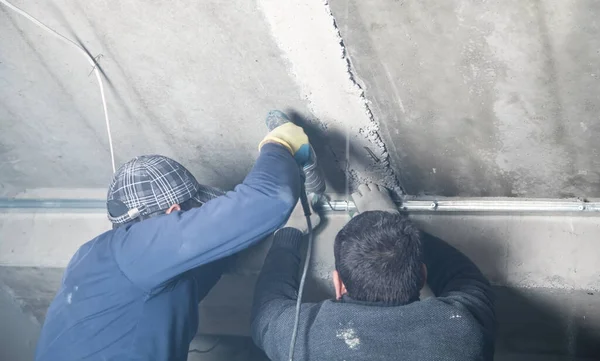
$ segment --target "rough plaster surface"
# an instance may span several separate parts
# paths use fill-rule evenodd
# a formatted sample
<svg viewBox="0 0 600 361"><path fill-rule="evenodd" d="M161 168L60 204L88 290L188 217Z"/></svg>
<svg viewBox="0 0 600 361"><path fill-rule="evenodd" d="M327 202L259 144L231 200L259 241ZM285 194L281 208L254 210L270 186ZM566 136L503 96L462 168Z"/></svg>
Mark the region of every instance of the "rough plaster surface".
<svg viewBox="0 0 600 361"><path fill-rule="evenodd" d="M454 214L450 215L417 215L413 217L419 227L445 240L454 245L474 260L495 285L529 288L538 287L572 290L580 289L596 292L600 291L600 279L597 267L593 266L599 259L597 236L600 230L600 218L592 216L566 216L480 215L469 215Z"/></svg>
<svg viewBox="0 0 600 361"><path fill-rule="evenodd" d="M36 267L10 267L0 266L0 286L15 302L21 309L24 314L28 315L37 323L42 324L45 318L46 312L54 296L60 285L64 268Z"/></svg>
<svg viewBox="0 0 600 361"><path fill-rule="evenodd" d="M81 42L94 56L101 54L99 62L106 77L105 84L117 163L121 163L141 153L161 153L175 158L191 169L200 182L230 189L247 174L257 155L257 145L266 132L263 116L273 108L293 109L303 115L309 113L297 87L261 13L253 1L163 3L154 1L133 1L120 3L64 1L58 2L28 1L13 1L58 31ZM106 187L111 176L107 139L98 89L87 62L73 50L27 21L0 6L0 121L0 195L11 195L26 188L45 187Z"/></svg>
<svg viewBox="0 0 600 361"><path fill-rule="evenodd" d="M330 4L352 63L360 79L374 115L380 122L382 138L387 146L396 175L409 194L425 193L442 195L558 197L569 196L596 196L600 194L599 149L596 139L599 130L598 107L600 90L599 23L600 5L594 1L481 1L453 0L449 1L331 0Z"/></svg>
<svg viewBox="0 0 600 361"><path fill-rule="evenodd" d="M558 289L538 288L530 289L495 287L497 301L496 313L499 326L497 332L496 344L497 354L509 354L515 352L528 354L563 355L593 359L600 357L600 314L597 309L600 305L600 297L597 293L584 291L567 291Z"/></svg>
<svg viewBox="0 0 600 361"><path fill-rule="evenodd" d="M23 311L19 303L15 300L9 291L0 285L0 321L0 354L0 360L13 361L30 361L34 359L35 347L40 329L40 324L29 314Z"/></svg>
<svg viewBox="0 0 600 361"><path fill-rule="evenodd" d="M96 200L105 201L107 193L107 188L29 188L15 194L14 199L57 199L80 200ZM98 210L93 210L97 213L98 213Z"/></svg>
<svg viewBox="0 0 600 361"><path fill-rule="evenodd" d="M64 213L52 212L35 214L35 213L16 212L12 213L0 213L0 265L9 266L52 267L65 267L72 256L81 245L110 229L110 223L107 219L105 213Z"/></svg>
<svg viewBox="0 0 600 361"><path fill-rule="evenodd" d="M304 98L308 100L310 109L319 122L326 135L332 133L347 137L356 151L352 153L343 144L328 144L336 160L346 170L351 182L378 181L392 189L398 189L399 185L389 165L389 156L379 134L379 127L372 114L361 87L356 82L352 67L347 57L343 42L326 1L320 0L313 0L301 2L291 2L282 7L281 1L269 0L259 0L258 2L271 28L271 33L287 59ZM360 159L350 159L358 154Z"/></svg>
<svg viewBox="0 0 600 361"><path fill-rule="evenodd" d="M600 92L598 4L591 0L576 1L498 2L386 0L310 1L285 4L270 0L195 3L187 1L170 3L132 1L118 4L73 1L51 2L14 2L87 48L99 61L105 76L117 164L141 153L162 153L176 158L193 171L201 182L229 189L244 177L256 156L255 147L265 131L262 118L270 108L292 110L308 124L332 191L344 193L347 181L372 179L396 189L400 184L411 194L551 197L574 196L592 197L600 194L597 105ZM97 86L86 62L77 53L18 16L0 9L0 123L0 196L35 187L105 187L111 178L108 150Z"/></svg>

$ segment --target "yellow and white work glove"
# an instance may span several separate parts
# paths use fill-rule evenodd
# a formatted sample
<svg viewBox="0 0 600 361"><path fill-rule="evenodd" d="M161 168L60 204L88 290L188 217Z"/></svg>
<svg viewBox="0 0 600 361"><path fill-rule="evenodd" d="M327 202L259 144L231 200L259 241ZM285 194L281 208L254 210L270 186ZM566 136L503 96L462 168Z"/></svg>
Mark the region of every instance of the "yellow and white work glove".
<svg viewBox="0 0 600 361"><path fill-rule="evenodd" d="M302 128L290 122L289 122L275 128L266 135L259 145L259 151L263 145L270 142L274 142L280 144L290 151L298 163L298 164L303 165L309 160L310 154L310 147L308 137Z"/></svg>
<svg viewBox="0 0 600 361"><path fill-rule="evenodd" d="M373 183L368 184L363 184L359 186L356 192L351 195L359 213L362 213L368 211L386 211L395 213L399 213L398 209L391 197L388 189Z"/></svg>

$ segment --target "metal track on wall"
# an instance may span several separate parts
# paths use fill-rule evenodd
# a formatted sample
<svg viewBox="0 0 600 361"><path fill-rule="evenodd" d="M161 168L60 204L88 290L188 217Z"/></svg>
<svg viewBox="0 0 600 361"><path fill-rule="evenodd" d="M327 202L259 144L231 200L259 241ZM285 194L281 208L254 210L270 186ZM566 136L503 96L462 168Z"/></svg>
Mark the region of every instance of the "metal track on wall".
<svg viewBox="0 0 600 361"><path fill-rule="evenodd" d="M545 213L600 212L600 202L590 202L579 200L539 199L509 199L487 198L445 198L441 199L429 198L408 197L398 204L399 209L410 213L419 212L458 212L481 213L485 212L502 213ZM326 210L329 208L334 211L352 211L356 209L352 202L340 201L331 201L331 207L327 204L322 204L321 209Z"/></svg>
<svg viewBox="0 0 600 361"><path fill-rule="evenodd" d="M553 199L486 198L442 198L406 196L398 203L399 209L410 213L421 212L446 213L451 212L487 213L595 213L600 212L600 201ZM7 210L28 210L53 211L67 210L78 211L105 211L105 200L101 199L22 199L0 198L0 209ZM341 212L356 211L355 203L342 200L333 200L328 203L324 202L319 203L316 208L324 211Z"/></svg>

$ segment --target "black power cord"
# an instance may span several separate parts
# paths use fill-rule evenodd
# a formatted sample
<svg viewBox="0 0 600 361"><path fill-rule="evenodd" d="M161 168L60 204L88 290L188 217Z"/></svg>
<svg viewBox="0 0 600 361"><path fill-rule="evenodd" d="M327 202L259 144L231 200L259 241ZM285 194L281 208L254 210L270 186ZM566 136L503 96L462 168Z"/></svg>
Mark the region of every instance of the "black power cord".
<svg viewBox="0 0 600 361"><path fill-rule="evenodd" d="M300 196L300 200L306 217L308 234L308 243L304 265L299 287L295 311L295 315L293 331L289 351L288 361L293 361L295 347L299 324L299 318L303 293L312 251L313 237L313 232L311 218L311 210L305 188L304 182L302 182Z"/></svg>

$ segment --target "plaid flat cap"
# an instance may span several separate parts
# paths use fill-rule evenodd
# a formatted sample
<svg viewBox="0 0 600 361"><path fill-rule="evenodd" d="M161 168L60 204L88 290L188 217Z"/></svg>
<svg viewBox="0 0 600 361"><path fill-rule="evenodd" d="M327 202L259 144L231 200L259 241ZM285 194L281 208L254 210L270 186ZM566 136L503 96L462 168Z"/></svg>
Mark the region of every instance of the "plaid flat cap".
<svg viewBox="0 0 600 361"><path fill-rule="evenodd" d="M192 198L197 199L201 204L207 199L198 194L199 190L205 189L186 168L174 160L160 155L146 155L137 157L122 165L115 174L108 190L107 203L108 219L114 224L123 224L140 217L151 215L158 212L165 211L174 204L180 204Z"/></svg>

